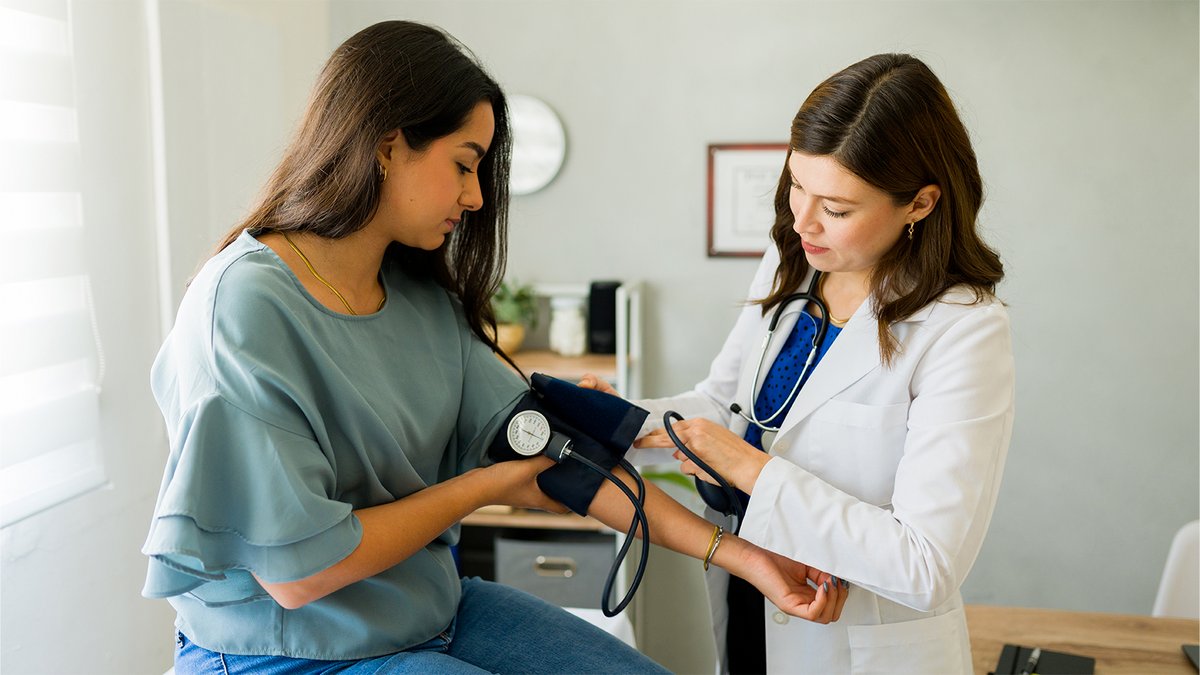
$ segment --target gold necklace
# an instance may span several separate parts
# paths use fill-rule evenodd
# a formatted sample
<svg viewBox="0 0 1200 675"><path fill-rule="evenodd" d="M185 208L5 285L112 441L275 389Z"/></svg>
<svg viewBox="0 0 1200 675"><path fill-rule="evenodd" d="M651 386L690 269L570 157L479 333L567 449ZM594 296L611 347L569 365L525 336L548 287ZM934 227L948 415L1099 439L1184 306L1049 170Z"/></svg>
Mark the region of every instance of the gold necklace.
<svg viewBox="0 0 1200 675"><path fill-rule="evenodd" d="M825 296L824 289L825 283L828 277L826 274L822 274L818 290L819 292L819 296L826 306L827 316L831 324L839 328L845 326L852 317L840 318L835 317L832 313L828 311L828 302Z"/></svg>
<svg viewBox="0 0 1200 675"><path fill-rule="evenodd" d="M313 277L329 289L343 304L351 315L357 316L358 314L346 299L333 285L318 274L314 267L302 251L295 245L286 232L281 232L284 238L291 248L302 260ZM386 289L376 310L381 309L386 301Z"/></svg>

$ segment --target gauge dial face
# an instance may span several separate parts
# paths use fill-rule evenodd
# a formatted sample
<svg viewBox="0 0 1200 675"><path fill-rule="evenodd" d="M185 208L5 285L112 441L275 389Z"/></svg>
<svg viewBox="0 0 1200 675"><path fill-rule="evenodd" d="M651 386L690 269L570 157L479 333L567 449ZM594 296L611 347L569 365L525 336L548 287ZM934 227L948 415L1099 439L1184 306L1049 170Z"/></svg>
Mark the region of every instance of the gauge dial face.
<svg viewBox="0 0 1200 675"><path fill-rule="evenodd" d="M525 456L533 456L538 454L546 447L551 435L551 431L548 421L544 415L534 410L527 410L519 413L510 420L507 429L507 438L511 448L519 454Z"/></svg>

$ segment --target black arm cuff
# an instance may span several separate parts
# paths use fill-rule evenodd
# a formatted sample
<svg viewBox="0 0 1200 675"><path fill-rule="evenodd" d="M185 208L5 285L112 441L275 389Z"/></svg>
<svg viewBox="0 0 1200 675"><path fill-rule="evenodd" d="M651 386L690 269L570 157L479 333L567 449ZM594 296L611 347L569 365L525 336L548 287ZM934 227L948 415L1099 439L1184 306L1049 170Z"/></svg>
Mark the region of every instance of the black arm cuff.
<svg viewBox="0 0 1200 675"><path fill-rule="evenodd" d="M618 464L632 443L649 412L619 398L536 373L531 379L534 389L521 399L508 418L524 410L535 409L546 415L552 429L572 438L571 452L581 454L609 471ZM538 487L549 496L581 515L585 515L604 478L582 463L567 459L562 463L548 469L537 476ZM488 456L496 462L523 458L509 447L506 432L507 418L489 447Z"/></svg>
<svg viewBox="0 0 1200 675"><path fill-rule="evenodd" d="M540 401L547 411L551 412L572 425L581 432L622 456L633 443L649 412L622 398L594 390L581 388L575 384L534 372L531 377L532 389L541 395Z"/></svg>
<svg viewBox="0 0 1200 675"><path fill-rule="evenodd" d="M605 479L602 475L580 462L567 458L562 462L540 473L536 479L539 487L545 494L560 502L579 515L586 515L593 499ZM572 438L571 452L584 456L609 471L619 463L625 452L615 453L590 437L585 435L547 412L552 428Z"/></svg>

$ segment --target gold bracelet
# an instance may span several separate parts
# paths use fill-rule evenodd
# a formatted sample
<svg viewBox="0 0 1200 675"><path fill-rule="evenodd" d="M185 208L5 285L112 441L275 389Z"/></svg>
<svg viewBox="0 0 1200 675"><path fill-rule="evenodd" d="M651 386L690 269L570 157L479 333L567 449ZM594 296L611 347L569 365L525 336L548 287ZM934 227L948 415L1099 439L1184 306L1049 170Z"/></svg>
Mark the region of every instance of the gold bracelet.
<svg viewBox="0 0 1200 675"><path fill-rule="evenodd" d="M706 572L709 569L710 563L724 535L724 531L722 527L718 525L715 528L712 536L705 556L703 562L703 567Z"/></svg>

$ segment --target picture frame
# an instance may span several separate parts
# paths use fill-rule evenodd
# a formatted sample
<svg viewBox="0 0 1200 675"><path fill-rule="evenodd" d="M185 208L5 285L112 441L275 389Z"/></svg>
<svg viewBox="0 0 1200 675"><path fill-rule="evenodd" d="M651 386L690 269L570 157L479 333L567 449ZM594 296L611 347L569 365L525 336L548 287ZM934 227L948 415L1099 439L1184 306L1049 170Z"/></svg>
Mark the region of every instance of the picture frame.
<svg viewBox="0 0 1200 675"><path fill-rule="evenodd" d="M788 143L742 143L738 144L712 144L708 145L707 244L709 257L761 257L770 241L769 234L775 218L774 199L781 171L787 159Z"/></svg>

